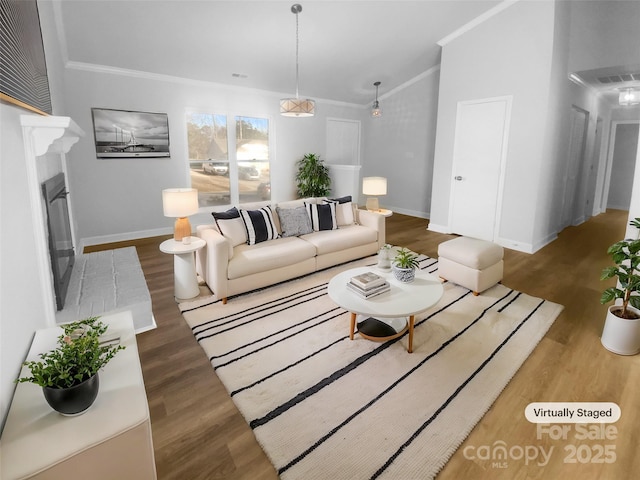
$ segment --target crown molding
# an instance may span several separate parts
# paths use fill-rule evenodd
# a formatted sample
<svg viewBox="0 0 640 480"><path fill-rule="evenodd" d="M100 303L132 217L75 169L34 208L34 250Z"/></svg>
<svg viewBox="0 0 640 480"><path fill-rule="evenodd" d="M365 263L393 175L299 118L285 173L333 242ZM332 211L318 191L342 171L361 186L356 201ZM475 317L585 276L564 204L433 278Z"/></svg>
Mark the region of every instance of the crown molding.
<svg viewBox="0 0 640 480"><path fill-rule="evenodd" d="M469 22L445 37L437 42L435 43L442 47L479 25L485 22L499 13L510 7L521 0L505 0Z"/></svg>

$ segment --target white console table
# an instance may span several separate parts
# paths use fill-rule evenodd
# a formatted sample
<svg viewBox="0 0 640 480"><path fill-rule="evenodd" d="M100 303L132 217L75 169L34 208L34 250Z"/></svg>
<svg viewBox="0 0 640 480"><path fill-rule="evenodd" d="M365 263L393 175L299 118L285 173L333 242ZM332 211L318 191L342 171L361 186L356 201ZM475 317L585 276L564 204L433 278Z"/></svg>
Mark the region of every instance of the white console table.
<svg viewBox="0 0 640 480"><path fill-rule="evenodd" d="M45 401L41 387L30 383L21 383L17 386L0 442L1 455L0 478L7 480L30 478L39 479L89 478L94 479L156 479L156 473L149 412L138 353L131 312L126 311L101 317L109 326L107 333L118 333L122 345L126 346L100 372L100 389L95 403L83 414L73 417L65 417L54 411ZM37 360L39 353L55 348L57 338L63 331L58 327L36 331L27 360ZM29 370L24 366L20 376L28 375Z"/></svg>

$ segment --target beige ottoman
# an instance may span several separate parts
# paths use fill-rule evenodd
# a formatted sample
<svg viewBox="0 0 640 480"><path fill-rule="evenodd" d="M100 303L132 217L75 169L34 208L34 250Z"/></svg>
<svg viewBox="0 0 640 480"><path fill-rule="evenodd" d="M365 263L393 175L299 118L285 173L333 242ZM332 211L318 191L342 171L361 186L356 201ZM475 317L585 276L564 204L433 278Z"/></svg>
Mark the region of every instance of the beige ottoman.
<svg viewBox="0 0 640 480"><path fill-rule="evenodd" d="M477 296L481 292L500 282L503 275L503 248L491 242L467 237L459 237L442 243L438 247L438 256L439 268L438 275L442 278L472 290L473 294Z"/></svg>

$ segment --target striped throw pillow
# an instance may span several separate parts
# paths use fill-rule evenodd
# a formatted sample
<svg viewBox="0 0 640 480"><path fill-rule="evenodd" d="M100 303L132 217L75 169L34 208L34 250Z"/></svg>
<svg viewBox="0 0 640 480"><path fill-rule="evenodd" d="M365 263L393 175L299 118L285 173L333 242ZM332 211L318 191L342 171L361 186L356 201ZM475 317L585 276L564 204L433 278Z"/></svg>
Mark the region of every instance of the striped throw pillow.
<svg viewBox="0 0 640 480"><path fill-rule="evenodd" d="M336 220L336 204L332 202L325 204L319 204L305 203L305 207L311 220L312 227L314 231L331 230L337 229L338 227Z"/></svg>
<svg viewBox="0 0 640 480"><path fill-rule="evenodd" d="M252 245L262 242L275 239L279 237L274 220L272 209L268 206L264 207L256 210L240 210L240 214L244 222L247 234L247 244Z"/></svg>

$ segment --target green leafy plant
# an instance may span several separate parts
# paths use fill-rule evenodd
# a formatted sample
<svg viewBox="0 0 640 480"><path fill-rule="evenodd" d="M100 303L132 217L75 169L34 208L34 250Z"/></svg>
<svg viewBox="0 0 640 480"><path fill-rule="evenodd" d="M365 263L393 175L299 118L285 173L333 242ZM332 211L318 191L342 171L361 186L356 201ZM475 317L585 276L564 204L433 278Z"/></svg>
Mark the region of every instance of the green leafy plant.
<svg viewBox="0 0 640 480"><path fill-rule="evenodd" d="M393 260L393 262L397 267L405 269L416 268L419 266L418 255L405 248L401 248L397 253Z"/></svg>
<svg viewBox="0 0 640 480"><path fill-rule="evenodd" d="M640 292L640 271L638 267L640 264L640 240L625 239L610 246L607 251L615 264L604 269L599 279L604 280L612 278L617 278L617 285L606 289L602 294L600 301L603 304L620 299L623 301L620 310L611 312L622 318L629 319L639 318L634 312L628 309L629 304L636 309L640 309L640 297L637 292ZM637 228L640 228L640 218L636 218L629 223Z"/></svg>
<svg viewBox="0 0 640 480"><path fill-rule="evenodd" d="M329 169L320 158L320 156L315 154L305 154L303 158L297 161L298 170L296 175L297 193L299 198L312 197L318 197L327 196L330 192L331 179L329 175Z"/></svg>
<svg viewBox="0 0 640 480"><path fill-rule="evenodd" d="M62 388L68 388L83 382L94 375L113 358L116 353L126 347L119 345L101 345L100 338L106 331L108 326L98 321L99 317L92 317L87 319L62 325L64 333L57 338L58 347L53 351L39 354L41 361L25 361L24 365L30 369L31 376L19 378L17 382L31 382L43 387Z"/></svg>

